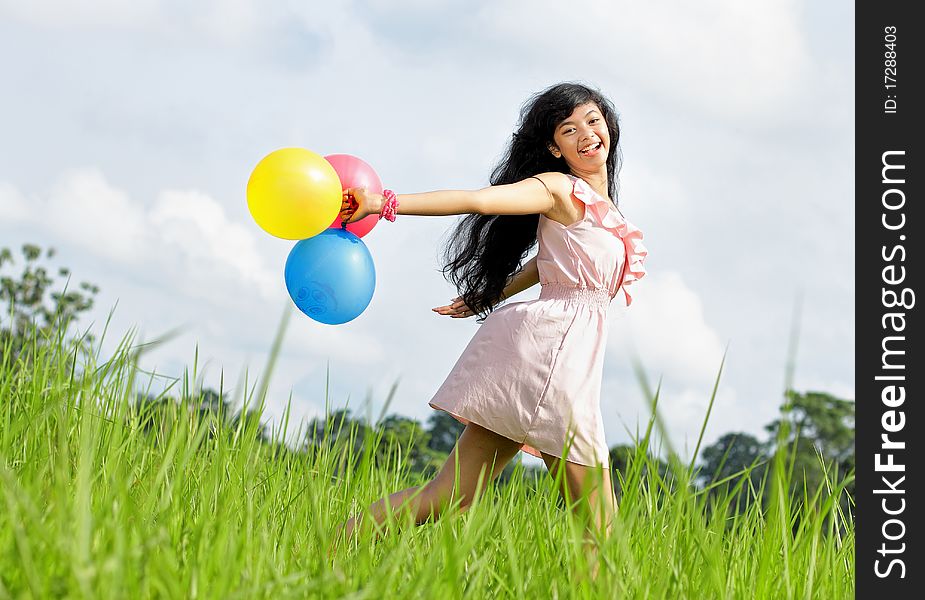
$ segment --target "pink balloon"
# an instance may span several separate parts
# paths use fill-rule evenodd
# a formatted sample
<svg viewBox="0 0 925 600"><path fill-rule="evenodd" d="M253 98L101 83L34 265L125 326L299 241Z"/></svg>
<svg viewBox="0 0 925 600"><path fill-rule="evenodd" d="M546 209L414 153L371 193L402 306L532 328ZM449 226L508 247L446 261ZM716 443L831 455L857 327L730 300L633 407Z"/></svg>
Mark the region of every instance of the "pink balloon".
<svg viewBox="0 0 925 600"><path fill-rule="evenodd" d="M383 189L380 179L371 166L359 158L348 154L333 154L324 157L334 168L340 179L343 189L358 187L364 187L372 193L381 194ZM378 222L379 214L371 214L358 221L348 224L346 229L358 237L362 237L372 230ZM329 228L334 227L340 229L342 225L341 216L337 215Z"/></svg>

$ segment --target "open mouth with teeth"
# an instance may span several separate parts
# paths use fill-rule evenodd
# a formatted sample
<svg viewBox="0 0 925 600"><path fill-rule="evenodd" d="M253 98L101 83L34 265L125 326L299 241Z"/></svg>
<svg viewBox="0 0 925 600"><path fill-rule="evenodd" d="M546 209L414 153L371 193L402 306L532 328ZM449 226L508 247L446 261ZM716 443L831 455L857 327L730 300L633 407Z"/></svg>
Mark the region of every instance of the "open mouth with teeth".
<svg viewBox="0 0 925 600"><path fill-rule="evenodd" d="M597 154L601 150L602 146L602 142L597 142L579 150L579 154L586 156L591 156Z"/></svg>

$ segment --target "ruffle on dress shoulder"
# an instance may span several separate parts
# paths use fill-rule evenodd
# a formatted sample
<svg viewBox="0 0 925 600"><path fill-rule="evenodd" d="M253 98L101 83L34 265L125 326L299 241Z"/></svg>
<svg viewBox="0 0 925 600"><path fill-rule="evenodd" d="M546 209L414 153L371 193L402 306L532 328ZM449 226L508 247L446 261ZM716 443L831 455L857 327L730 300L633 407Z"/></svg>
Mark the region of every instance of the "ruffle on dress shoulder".
<svg viewBox="0 0 925 600"><path fill-rule="evenodd" d="M624 292L627 306L631 305L632 297L626 288L633 282L642 278L646 273L643 263L648 253L642 242L643 234L638 228L624 218L615 206L608 200L593 190L588 183L581 178L569 175L573 180L573 195L583 202L587 209L593 210L599 221L607 229L623 240L626 249L626 253L623 278L620 285Z"/></svg>

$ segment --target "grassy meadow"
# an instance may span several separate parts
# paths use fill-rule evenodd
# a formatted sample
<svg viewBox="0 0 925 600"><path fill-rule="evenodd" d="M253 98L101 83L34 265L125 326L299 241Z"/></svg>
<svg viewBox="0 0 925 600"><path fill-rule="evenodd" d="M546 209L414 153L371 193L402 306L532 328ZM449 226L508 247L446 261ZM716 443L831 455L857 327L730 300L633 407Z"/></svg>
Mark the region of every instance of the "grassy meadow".
<svg viewBox="0 0 925 600"><path fill-rule="evenodd" d="M390 446L386 469L370 460L384 439L365 437L360 451L348 452L350 432L340 432L337 443L304 449L278 443L279 431L261 433L257 420L201 411L195 358L186 376L170 385L137 365L146 347L127 334L111 357L80 350L77 342L58 333L53 339L29 339L15 363L6 351L0 368L0 598L481 598L851 598L854 592L854 530L844 490L852 475L832 472L821 487L788 494L793 475L786 451L778 452L758 483L743 474L702 489L693 485L694 467L670 457L670 469L659 468L648 451L658 424L653 418L619 479L620 514L612 535L600 546L601 575L592 582L580 523L560 501L549 476L535 477L518 464L510 481L491 485L469 511L418 527L405 523L377 541L367 538L339 548L332 562L326 555L331 533L339 522L386 494L425 481L408 469L405 448ZM233 404L260 412L267 381L241 377ZM138 402L138 389L157 390L161 402ZM282 334L281 325L266 373L269 377Z"/></svg>

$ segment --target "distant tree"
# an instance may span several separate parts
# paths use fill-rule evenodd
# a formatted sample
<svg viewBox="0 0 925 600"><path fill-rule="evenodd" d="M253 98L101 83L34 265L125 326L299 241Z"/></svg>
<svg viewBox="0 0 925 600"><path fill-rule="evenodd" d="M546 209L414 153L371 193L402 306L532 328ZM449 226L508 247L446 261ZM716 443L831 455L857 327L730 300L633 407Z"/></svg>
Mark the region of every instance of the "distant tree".
<svg viewBox="0 0 925 600"><path fill-rule="evenodd" d="M334 468L335 474L339 474L356 466L363 453L367 438L372 435L373 431L363 420L352 417L349 408L335 410L329 414L327 418L313 418L309 424L300 451L310 453L317 451L335 450L339 453L343 452Z"/></svg>
<svg viewBox="0 0 925 600"><path fill-rule="evenodd" d="M762 460L765 456L765 445L753 436L747 433L728 433L719 438L715 443L704 448L701 453L701 466L699 478L704 485L722 480L744 471ZM764 467L751 470L750 477L755 482L759 481Z"/></svg>
<svg viewBox="0 0 925 600"><path fill-rule="evenodd" d="M401 448L410 469L415 472L433 474L441 465L446 454L432 449L429 445L431 434L416 420L397 415L391 415L380 421L379 428L383 439L377 449L377 461L384 461L388 452L392 451L396 448Z"/></svg>
<svg viewBox="0 0 925 600"><path fill-rule="evenodd" d="M828 458L840 462L850 461L854 451L855 402L841 399L827 393L813 391L801 393L792 390L787 393L788 401L784 409L802 436L813 441L814 445ZM773 434L777 434L778 420L766 427Z"/></svg>
<svg viewBox="0 0 925 600"><path fill-rule="evenodd" d="M390 415L381 420L375 427L370 427L365 421L353 417L348 408L333 410L326 418L314 418L309 424L302 447L304 451L323 449L344 449L351 464L355 465L364 451L366 443L379 439L372 457L376 465L384 465L390 460L394 461L399 452L405 467L414 472L429 475L435 474L446 457L446 453L433 449L431 433L417 421L400 415Z"/></svg>
<svg viewBox="0 0 925 600"><path fill-rule="evenodd" d="M232 410L226 397L212 388L204 388L193 398L187 398L186 407L187 412L197 424L209 428L207 435L211 438L216 437L222 430L226 436L234 435L240 425L242 429L248 427L252 427L259 441L268 444L272 443L267 426L260 419L257 411L252 409L245 412ZM135 406L138 411L141 429L150 434L158 434L163 439L176 425L181 413L181 399L163 395L140 394L136 395Z"/></svg>
<svg viewBox="0 0 925 600"><path fill-rule="evenodd" d="M709 497L712 503L720 499L729 502L723 510L730 510L735 513L741 512L751 503L764 501L762 494L762 481L767 471L767 446L748 433L739 432L723 434L715 443L704 448L701 453L701 466L698 479L704 487L710 486Z"/></svg>
<svg viewBox="0 0 925 600"><path fill-rule="evenodd" d="M653 476L664 478L668 477L669 468L667 463L650 452L644 451L636 445L624 444L618 444L609 449L609 458L613 485L618 495L622 495L622 485L630 484L634 481L643 484L649 480L648 476L654 466Z"/></svg>
<svg viewBox="0 0 925 600"><path fill-rule="evenodd" d="M77 289L65 290L65 285L50 274L48 266L41 264L42 250L38 245L26 244L22 246L23 270L17 275L6 273L6 266L15 264L12 252L7 248L0 249L0 300L4 305L0 317L0 362L9 358L12 365L19 358L29 339L34 337L36 346L43 344L45 339L53 336L93 306L93 296L99 292L98 286L85 282L80 283ZM70 270L60 266L57 270L57 277L65 280L69 279ZM86 350L93 341L93 336L88 334L83 339L83 346ZM44 259L49 260L56 254L54 248L47 248Z"/></svg>
<svg viewBox="0 0 925 600"><path fill-rule="evenodd" d="M827 393L813 391L802 393L791 390L786 393L787 400L782 411L788 427L782 427L784 420L778 419L767 425L771 444L777 444L778 439L790 449L795 450L793 486L798 490L802 489L804 482L809 490L816 490L824 481L824 468L833 473L836 467L840 478L855 467L854 446L855 406L854 401L841 399ZM850 485L848 491L853 494L854 485Z"/></svg>
<svg viewBox="0 0 925 600"><path fill-rule="evenodd" d="M230 412L229 401L221 394L217 391L211 388L203 388L199 396L199 401L193 404L193 409L203 417L214 415L224 420Z"/></svg>
<svg viewBox="0 0 925 600"><path fill-rule="evenodd" d="M611 470L622 474L626 473L631 459L635 454L635 446L624 444L619 444L610 448L609 455L611 466Z"/></svg>
<svg viewBox="0 0 925 600"><path fill-rule="evenodd" d="M459 436L466 427L450 414L440 410L436 410L428 417L428 430L430 437L428 443L428 447L435 451L444 453L448 455L454 447Z"/></svg>
<svg viewBox="0 0 925 600"><path fill-rule="evenodd" d="M139 426L146 434L162 438L172 430L176 423L177 411L175 402L170 398L160 395L137 393L134 405L138 413Z"/></svg>
<svg viewBox="0 0 925 600"><path fill-rule="evenodd" d="M240 426L242 430L249 427L253 428L259 441L266 443L270 443L270 435L267 426L261 419L257 410L251 409L245 412L240 410L236 412L229 419L229 423L232 432L237 431Z"/></svg>
<svg viewBox="0 0 925 600"><path fill-rule="evenodd" d="M309 422L303 446L307 448L325 446L332 446L339 441L347 443L353 435L355 450L361 450L366 436L370 433L370 429L362 420L352 417L349 407L332 411L327 418L314 418Z"/></svg>

